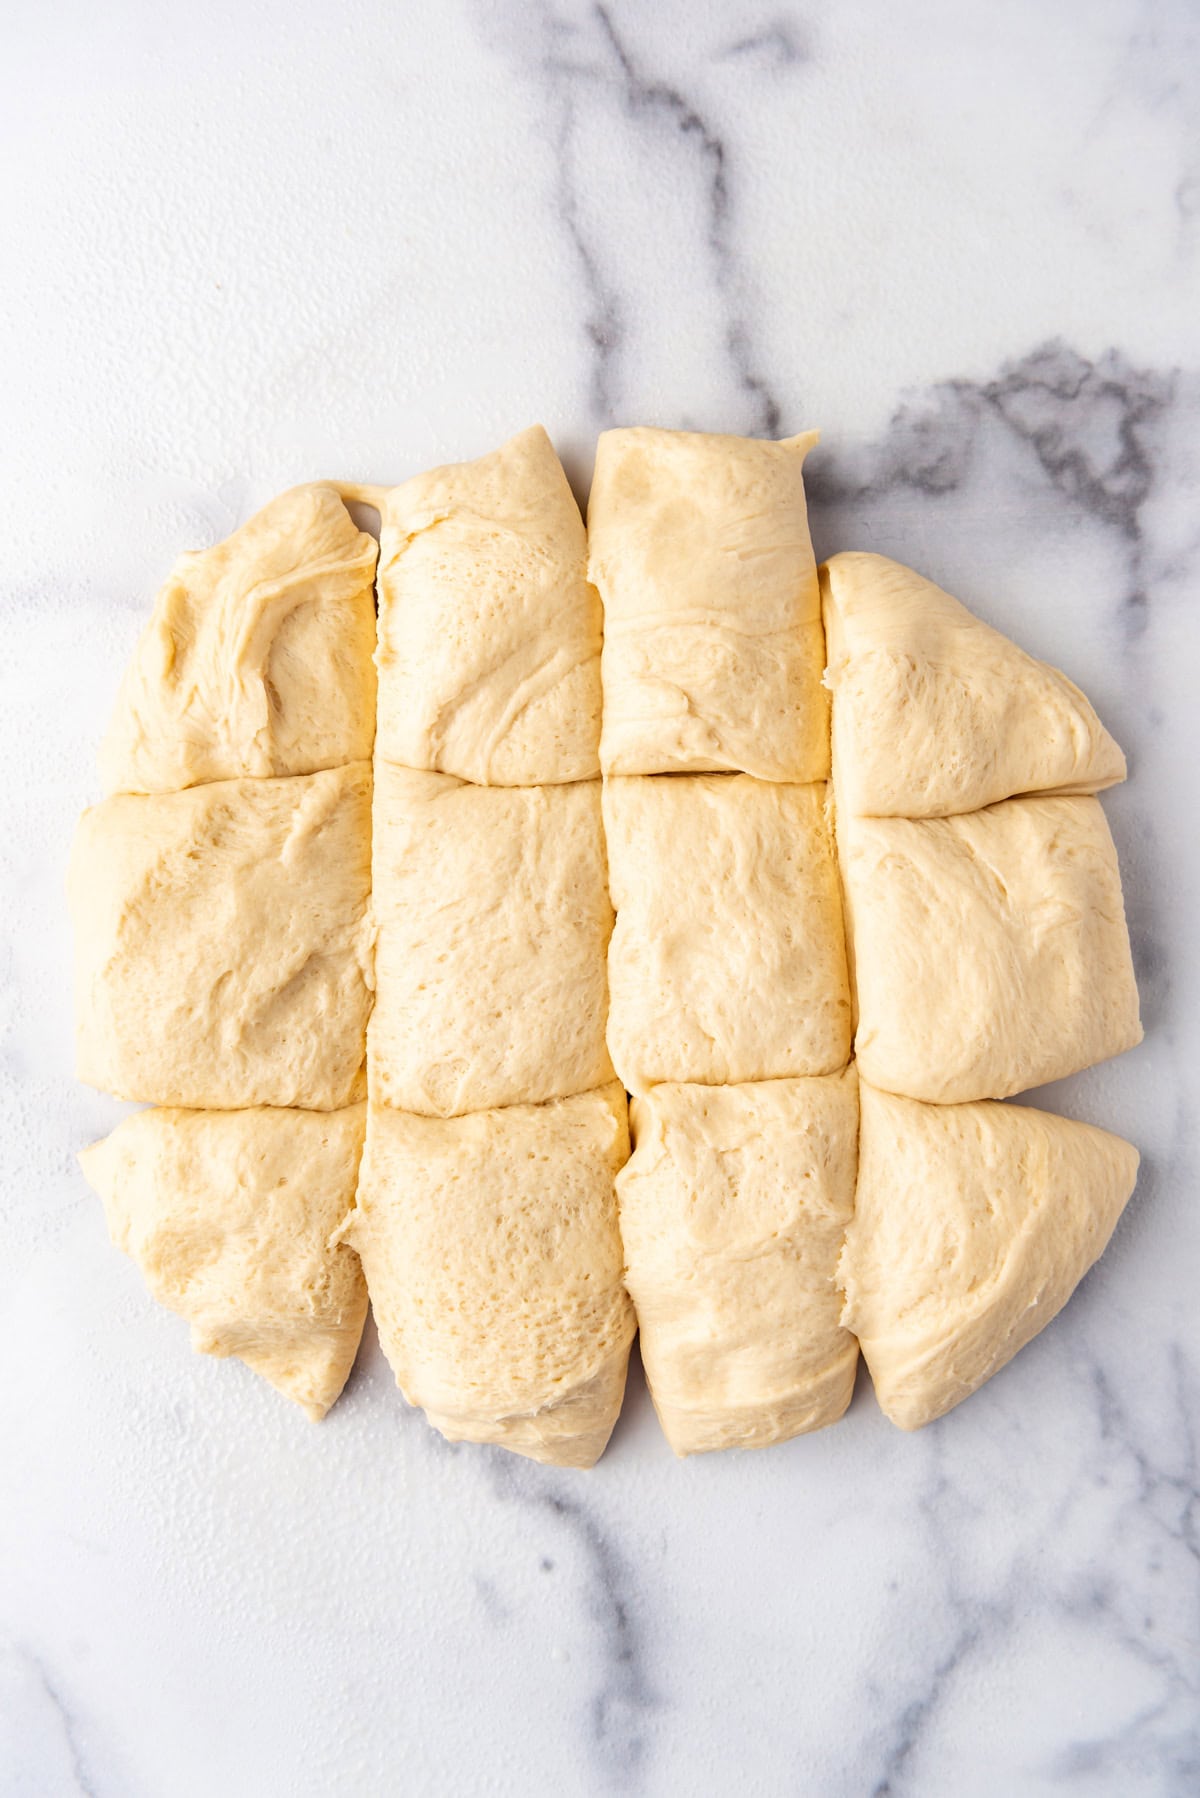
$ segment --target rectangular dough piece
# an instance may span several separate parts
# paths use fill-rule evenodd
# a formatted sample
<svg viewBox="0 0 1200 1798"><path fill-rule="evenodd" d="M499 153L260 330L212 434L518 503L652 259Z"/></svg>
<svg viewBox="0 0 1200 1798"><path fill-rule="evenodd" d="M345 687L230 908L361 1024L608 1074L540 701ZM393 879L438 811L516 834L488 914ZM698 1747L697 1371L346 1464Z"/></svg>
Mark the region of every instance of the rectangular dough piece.
<svg viewBox="0 0 1200 1798"><path fill-rule="evenodd" d="M857 996L856 1056L863 1079L890 1092L939 1104L1002 1098L1078 1071L1134 1046L1143 1035L1115 850L1100 803L1092 797L1015 798L972 813L937 820L838 817L838 832Z"/></svg>
<svg viewBox="0 0 1200 1798"><path fill-rule="evenodd" d="M817 576L808 527L801 465L817 438L815 432L778 442L642 428L607 430L599 439L588 514L590 574L604 601L603 718L600 757L604 774L645 774L726 770L803 784L826 778L829 771L829 698L822 684L825 655Z"/></svg>
<svg viewBox="0 0 1200 1798"><path fill-rule="evenodd" d="M607 1039L615 1068L631 1092L641 1094L657 1082L733 1083L834 1072L849 1058L850 1006L841 906L823 783L804 786L765 782L741 775L612 778L604 782L603 806L616 922L609 953L610 1007Z"/></svg>
<svg viewBox="0 0 1200 1798"><path fill-rule="evenodd" d="M846 1297L843 1321L858 1336L882 1410L899 1427L912 1430L946 1413L998 1371L1058 1313L1105 1247L1135 1184L1139 1157L1133 1146L1104 1130L1023 1106L990 1102L932 1106L874 1090L862 1082L857 1201L838 1272Z"/></svg>
<svg viewBox="0 0 1200 1798"><path fill-rule="evenodd" d="M586 534L577 504L546 432L537 425L477 461L433 469L390 491L381 502L379 649L379 756L401 765L450 773L480 785L530 786L589 779L599 773L601 607L586 577Z"/></svg>
<svg viewBox="0 0 1200 1798"><path fill-rule="evenodd" d="M367 1311L366 1285L354 1250L331 1242L353 1199L363 1142L366 1107L361 1104L340 1111L318 1112L262 1108L223 1112L158 1109L137 1113L79 1156L86 1176L103 1201L111 1239L136 1262L154 1299L190 1321L193 1349L203 1354L237 1357L317 1421L340 1395L353 1364Z"/></svg>
<svg viewBox="0 0 1200 1798"><path fill-rule="evenodd" d="M126 674L99 760L106 793L167 793L218 780L297 775L368 759L373 750L375 702L375 541L357 529L333 486L318 484L296 488L276 498L227 539L210 549L181 556L163 589Z"/></svg>
<svg viewBox="0 0 1200 1798"><path fill-rule="evenodd" d="M122 1098L203 1109L266 1105L335 1110L363 1097L366 1022L370 1004L369 896L371 767L363 763L291 779L214 782L178 794L111 797L84 814L77 829L68 884L75 929L79 1077Z"/></svg>
<svg viewBox="0 0 1200 1798"><path fill-rule="evenodd" d="M539 1461L589 1468L603 1451L620 1409L635 1318L623 1284L614 1177L628 1155L627 1105L619 1085L538 1106L521 1105L448 1119L415 1116L371 1103L358 1200L344 1232L362 1258L381 1342L406 1398L448 1439L495 1443Z"/></svg>
<svg viewBox="0 0 1200 1798"><path fill-rule="evenodd" d="M854 1202L857 1131L856 1077L852 1069L832 1076L723 1087L662 1085L632 1103L633 1156L616 1181L629 1289L638 1314L642 1357L653 1399L668 1440L679 1455L724 1448L765 1446L835 1422L849 1405L855 1378L858 1344L840 1323L841 1297L833 1279Z"/></svg>
<svg viewBox="0 0 1200 1798"><path fill-rule="evenodd" d="M613 1079L604 1033L607 1004L605 955L612 923L606 876L598 781L540 788L483 789L441 774L413 771L378 762L376 787L373 908L377 922L376 1001L368 1035L372 1099L407 1111L444 1116L585 1092Z"/></svg>

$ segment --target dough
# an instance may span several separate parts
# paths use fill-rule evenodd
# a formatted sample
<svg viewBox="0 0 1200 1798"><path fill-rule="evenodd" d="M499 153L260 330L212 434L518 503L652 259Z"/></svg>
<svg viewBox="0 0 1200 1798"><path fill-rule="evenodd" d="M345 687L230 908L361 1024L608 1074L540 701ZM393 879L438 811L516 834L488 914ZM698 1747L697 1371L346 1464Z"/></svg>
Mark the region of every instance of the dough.
<svg viewBox="0 0 1200 1798"><path fill-rule="evenodd" d="M933 1107L862 1087L857 1203L838 1271L846 1296L842 1322L858 1336L882 1409L895 1424L910 1430L943 1415L1002 1367L1056 1315L1105 1247L1134 1186L1139 1158L1133 1146L1102 1130L1022 1106L988 1103Z"/></svg>
<svg viewBox="0 0 1200 1798"><path fill-rule="evenodd" d="M370 1003L369 876L371 769L363 763L291 779L222 781L167 796L114 796L82 815L68 879L75 930L79 1077L122 1097L190 1107L234 1108L263 1104L332 1110L362 1097L366 1021Z"/></svg>
<svg viewBox="0 0 1200 1798"><path fill-rule="evenodd" d="M586 538L579 510L552 446L541 426L530 428L479 461L435 469L391 491L382 501L379 643L379 754L398 764L450 773L480 784L533 785L581 780L598 774L601 614L598 597L586 581Z"/></svg>
<svg viewBox="0 0 1200 1798"><path fill-rule="evenodd" d="M850 1007L841 910L832 847L824 810L825 786L760 782L748 776L708 775L667 778L616 777L604 783L604 812L616 922L609 955L610 1005L608 1039L614 1065L629 1090L639 1094L658 1081L734 1082L831 1072L849 1059Z"/></svg>
<svg viewBox="0 0 1200 1798"><path fill-rule="evenodd" d="M367 1293L358 1258L349 1247L330 1245L353 1196L363 1140L365 1105L338 1111L314 1112L263 1108L225 1112L150 1110L129 1117L105 1140L84 1151L80 1158L86 1177L102 1198L111 1238L136 1261L154 1298L189 1321L194 1350L218 1356L236 1356L317 1421L339 1396L354 1362L366 1314Z"/></svg>
<svg viewBox="0 0 1200 1798"><path fill-rule="evenodd" d="M718 770L742 771L770 780L809 782L828 776L828 697L821 683L825 657L816 572L807 523L801 464L817 440L815 432L780 442L637 428L607 431L600 436L589 508L589 572L604 601L602 768L615 774Z"/></svg>
<svg viewBox="0 0 1200 1798"><path fill-rule="evenodd" d="M931 582L880 555L846 552L832 557L821 572L833 718L833 766L839 812L920 817L966 812L1015 795L1051 791L1093 792L1125 778L1125 758L1083 694L1058 671L1027 654Z"/></svg>
<svg viewBox="0 0 1200 1798"><path fill-rule="evenodd" d="M496 1443L540 1461L588 1468L601 1455L619 1412L635 1318L624 1288L613 1179L629 1152L625 1099L618 1085L540 1106L522 1105L445 1120L413 1116L372 1103L358 1201L345 1232L363 1259L380 1339L405 1396L449 1439Z"/></svg>
<svg viewBox="0 0 1200 1798"><path fill-rule="evenodd" d="M376 1004L369 1035L371 1093L381 1103L424 1114L448 1115L586 1091L613 1079L603 1032L607 1008L605 954L612 923L606 880L598 782L528 789L481 789L451 777L377 764L373 905L378 924Z"/></svg>
<svg viewBox="0 0 1200 1798"><path fill-rule="evenodd" d="M1089 797L1016 798L964 816L918 821L840 817L838 827L850 936L853 942L858 1014L855 1048L862 1078L891 1092L942 1103L1001 1097L1062 1077L1122 1052L1141 1041L1138 1002L1115 851L1099 801Z"/></svg>
<svg viewBox="0 0 1200 1798"><path fill-rule="evenodd" d="M841 1297L833 1278L854 1199L857 1130L856 1077L852 1069L827 1078L782 1080L735 1086L661 1085L631 1106L635 1153L616 1181L629 1289L636 1306L646 1375L666 1436L679 1455L734 1446L763 1446L836 1421L849 1403L855 1378L858 1344L840 1324Z"/></svg>
<svg viewBox="0 0 1200 1798"><path fill-rule="evenodd" d="M374 540L356 528L332 486L301 486L277 498L215 548L182 556L162 591L124 680L100 759L105 792L159 793L223 779L301 774L369 758L374 735L375 673Z"/></svg>

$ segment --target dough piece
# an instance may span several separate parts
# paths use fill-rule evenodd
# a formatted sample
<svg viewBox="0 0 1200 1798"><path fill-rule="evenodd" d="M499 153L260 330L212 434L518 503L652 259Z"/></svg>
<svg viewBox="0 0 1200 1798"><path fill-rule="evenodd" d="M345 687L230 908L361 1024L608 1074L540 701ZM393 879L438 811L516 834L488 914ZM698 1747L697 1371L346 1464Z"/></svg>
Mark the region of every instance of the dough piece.
<svg viewBox="0 0 1200 1798"><path fill-rule="evenodd" d="M760 782L748 776L710 775L667 779L627 777L605 781L603 802L616 922L609 955L610 1006L608 1040L614 1064L630 1092L641 1093L660 1081L716 1084L831 1072L848 1061L850 1040L850 1007L840 897L825 807L825 786Z"/></svg>
<svg viewBox="0 0 1200 1798"><path fill-rule="evenodd" d="M840 818L838 828L859 1012L855 1048L862 1078L891 1092L940 1103L1002 1097L1062 1077L1127 1050L1141 1041L1138 1002L1115 850L1100 803L1089 797L1019 798L959 817L922 820Z"/></svg>
<svg viewBox="0 0 1200 1798"><path fill-rule="evenodd" d="M719 1087L663 1084L631 1105L635 1153L616 1181L628 1285L638 1313L643 1366L664 1431L677 1454L768 1445L836 1421L851 1401L858 1344L840 1324L841 1298L833 1277L854 1202L857 1129L856 1078L853 1069L830 1077Z"/></svg>
<svg viewBox="0 0 1200 1798"><path fill-rule="evenodd" d="M114 796L82 815L73 851L68 891L75 925L79 1077L120 1097L200 1109L271 1105L333 1110L363 1097L365 1032L370 1000L369 886L371 769L367 762L292 779L219 782L168 796Z"/></svg>
<svg viewBox="0 0 1200 1798"><path fill-rule="evenodd" d="M125 677L99 760L106 793L169 793L216 780L301 774L370 758L374 734L375 680L374 539L356 528L333 487L313 484L285 492L215 548L182 556L163 589Z"/></svg>
<svg viewBox="0 0 1200 1798"><path fill-rule="evenodd" d="M1102 1130L1023 1106L982 1102L949 1107L931 1106L875 1091L862 1084L857 1203L838 1271L846 1296L842 1322L858 1336L883 1411L899 1427L912 1430L946 1413L998 1371L1057 1314L1105 1247L1135 1184L1139 1157L1132 1145Z"/></svg>
<svg viewBox="0 0 1200 1798"><path fill-rule="evenodd" d="M153 1298L190 1321L193 1348L199 1353L237 1357L318 1421L341 1393L355 1358L366 1314L368 1296L358 1258L350 1248L331 1244L354 1194L365 1124L365 1105L319 1113L265 1108L225 1112L149 1110L128 1118L108 1137L79 1156L86 1176L103 1201L111 1239L138 1264Z"/></svg>
<svg viewBox="0 0 1200 1798"><path fill-rule="evenodd" d="M807 520L801 465L818 437L816 433L775 442L634 427L606 432L599 439L589 510L589 572L604 601L602 768L616 774L719 770L743 771L770 780L810 782L829 772L828 697L821 683L825 657L818 585Z"/></svg>
<svg viewBox="0 0 1200 1798"><path fill-rule="evenodd" d="M582 780L599 773L601 607L586 578L586 534L576 502L545 430L537 425L478 461L434 469L389 492L382 503L379 642L379 754L404 766L450 773L482 785L533 785Z"/></svg>
<svg viewBox="0 0 1200 1798"><path fill-rule="evenodd" d="M622 1281L622 1254L613 1181L629 1150L625 1095L616 1084L542 1106L522 1105L445 1120L414 1116L371 1103L359 1196L345 1233L362 1258L382 1344L408 1402L424 1408L431 1422L447 1439L497 1443L535 1460L588 1468L600 1456L619 1413L635 1321Z"/></svg>
<svg viewBox="0 0 1200 1798"><path fill-rule="evenodd" d="M833 719L833 767L839 812L873 815L938 816L970 811L1012 796L1037 792L1093 792L1125 778L1125 757L1081 692L1057 670L1033 658L973 615L953 597L909 569L876 554L845 553L834 556L821 570Z"/></svg>
<svg viewBox="0 0 1200 1798"><path fill-rule="evenodd" d="M605 868L598 782L529 789L482 789L446 776L377 764L373 905L378 924L376 960L377 998L368 1036L372 1098L409 1111L442 1116L588 1091L613 1079L604 1034L607 1005L605 954L612 923Z"/></svg>

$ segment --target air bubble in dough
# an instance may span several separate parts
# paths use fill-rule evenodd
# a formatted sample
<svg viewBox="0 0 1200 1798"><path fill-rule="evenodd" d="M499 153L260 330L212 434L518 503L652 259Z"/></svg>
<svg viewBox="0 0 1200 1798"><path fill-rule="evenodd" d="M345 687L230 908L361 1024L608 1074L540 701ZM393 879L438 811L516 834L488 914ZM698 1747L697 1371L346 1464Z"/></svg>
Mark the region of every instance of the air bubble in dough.
<svg viewBox="0 0 1200 1798"><path fill-rule="evenodd" d="M970 613L960 602L908 568L878 555L849 552L833 556L821 570L832 707L833 766L839 813L918 817L967 812L1015 795L1037 792L1093 792L1125 778L1125 758L1084 695L1062 673L1032 657Z"/></svg>
<svg viewBox="0 0 1200 1798"><path fill-rule="evenodd" d="M862 1078L888 1091L940 1104L1004 1097L1064 1076L1127 1050L1141 1040L1137 994L1115 850L1100 803L1092 797L1017 798L963 816L921 820L839 817L838 834L857 993L856 1056Z"/></svg>
<svg viewBox="0 0 1200 1798"><path fill-rule="evenodd" d="M162 793L216 780L301 774L369 758L375 732L375 541L356 528L334 488L319 484L295 488L275 499L215 548L181 556L161 593L126 674L100 757L105 792Z"/></svg>
<svg viewBox="0 0 1200 1798"><path fill-rule="evenodd" d="M629 1288L637 1310L643 1363L663 1429L677 1454L770 1444L835 1422L851 1400L858 1346L840 1322L841 1298L833 1277L854 1202L857 1126L856 1077L850 1070L828 1077L730 1086L660 1085L631 1105L634 1154L616 1179Z"/></svg>
<svg viewBox="0 0 1200 1798"><path fill-rule="evenodd" d="M366 1314L367 1294L358 1258L349 1247L330 1243L352 1199L363 1141L365 1105L320 1113L262 1108L224 1112L151 1109L125 1119L109 1137L81 1153L86 1178L102 1198L111 1237L136 1262L154 1299L190 1321L193 1348L204 1354L238 1357L316 1421L339 1396L354 1362Z"/></svg>
<svg viewBox="0 0 1200 1798"><path fill-rule="evenodd" d="M998 1371L1056 1315L1106 1246L1137 1179L1138 1153L1130 1144L1102 1130L1023 1106L986 1102L937 1107L875 1091L862 1083L857 1201L838 1272L846 1297L842 1322L858 1336L880 1404L893 1423L912 1430L942 1415Z"/></svg>
<svg viewBox="0 0 1200 1798"><path fill-rule="evenodd" d="M404 1395L449 1439L496 1443L540 1461L588 1468L600 1456L619 1413L635 1320L623 1281L613 1176L629 1154L625 1094L612 1084L603 1090L537 1106L519 1105L448 1119L413 1116L373 1103L356 1209L347 1221L346 1236L362 1257L381 1341Z"/></svg>

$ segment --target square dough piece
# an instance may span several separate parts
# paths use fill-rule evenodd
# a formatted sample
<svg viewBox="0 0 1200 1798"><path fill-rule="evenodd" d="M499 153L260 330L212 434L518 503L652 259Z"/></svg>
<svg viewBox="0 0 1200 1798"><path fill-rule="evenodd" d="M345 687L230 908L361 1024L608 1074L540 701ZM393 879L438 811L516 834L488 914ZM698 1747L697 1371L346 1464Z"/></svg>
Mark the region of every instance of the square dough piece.
<svg viewBox="0 0 1200 1798"><path fill-rule="evenodd" d="M1137 994L1115 850L1100 803L1090 797L1020 798L953 818L920 820L840 818L838 831L857 993L856 1053L862 1078L888 1091L941 1104L1002 1097L1060 1078L1122 1052L1141 1041Z"/></svg>
<svg viewBox="0 0 1200 1798"><path fill-rule="evenodd" d="M635 1151L616 1181L629 1287L638 1315L642 1356L652 1396L668 1440L679 1455L729 1447L762 1447L837 1421L851 1401L858 1343L840 1324L841 1296L833 1277L854 1203L857 1130L856 1076L850 1070L830 1077L721 1087L664 1084L631 1105Z"/></svg>
<svg viewBox="0 0 1200 1798"><path fill-rule="evenodd" d="M1125 778L1125 759L1082 692L1054 668L1037 660L974 616L958 601L911 570L876 554L845 553L834 556L820 571L832 695L834 782L839 812L867 815L935 816L966 812L1018 794L1053 791L1092 792Z"/></svg>
<svg viewBox="0 0 1200 1798"><path fill-rule="evenodd" d="M718 1084L833 1072L850 1057L850 1005L841 908L823 784L796 786L758 781L748 776L711 775L670 778L615 778L605 782L603 803L616 922L609 953L609 1046L618 1074L635 1094L661 1081Z"/></svg>
<svg viewBox="0 0 1200 1798"><path fill-rule="evenodd" d="M358 764L292 779L223 781L166 796L114 796L84 814L77 829L68 884L75 929L79 1078L124 1098L195 1108L238 1108L261 1104L333 1110L363 1097L366 1022L370 1004L369 880L371 764Z"/></svg>
<svg viewBox="0 0 1200 1798"><path fill-rule="evenodd" d="M808 527L801 467L817 436L815 432L779 442L641 428L606 431L600 436L588 513L590 574L604 602L602 767L606 775L731 770L779 781L812 782L829 773L828 696L822 684L825 656L817 576Z"/></svg>
<svg viewBox="0 0 1200 1798"><path fill-rule="evenodd" d="M899 1427L912 1430L946 1413L1001 1368L1057 1314L1107 1243L1136 1182L1139 1154L1130 1144L1105 1131L1027 1107L987 1102L937 1107L875 1091L862 1083L857 1204L838 1272L847 1297L842 1321L858 1336L882 1410Z"/></svg>
<svg viewBox="0 0 1200 1798"><path fill-rule="evenodd" d="M546 432L538 425L478 461L438 468L391 490L381 503L379 654L379 753L401 765L450 773L479 784L531 786L593 778L599 770L601 607L586 577L586 536L578 507Z"/></svg>
<svg viewBox="0 0 1200 1798"><path fill-rule="evenodd" d="M497 1443L536 1460L567 1466L591 1467L608 1440L620 1408L635 1317L623 1284L614 1177L629 1153L625 1095L615 1083L605 1089L540 1106L517 1106L450 1119L421 1118L371 1103L360 1191L345 1233L362 1258L381 1341L403 1393L447 1439Z"/></svg>
<svg viewBox="0 0 1200 1798"><path fill-rule="evenodd" d="M111 1239L136 1262L154 1299L189 1320L194 1350L216 1356L235 1356L318 1421L341 1393L357 1353L367 1308L366 1285L354 1250L330 1243L354 1197L367 1109L361 1104L341 1111L319 1112L263 1108L225 1112L160 1109L137 1113L79 1157L86 1176L103 1200Z"/></svg>
<svg viewBox="0 0 1200 1798"><path fill-rule="evenodd" d="M160 594L126 675L99 760L106 792L169 793L216 780L306 773L370 758L375 732L375 540L355 527L334 487L309 484L282 494L215 548L182 556Z"/></svg>
<svg viewBox="0 0 1200 1798"><path fill-rule="evenodd" d="M597 782L529 789L481 789L451 777L377 764L373 908L377 920L376 999L369 1035L371 1097L408 1111L444 1116L587 1091L613 1078L604 1036L607 1000L605 954L612 925Z"/></svg>

